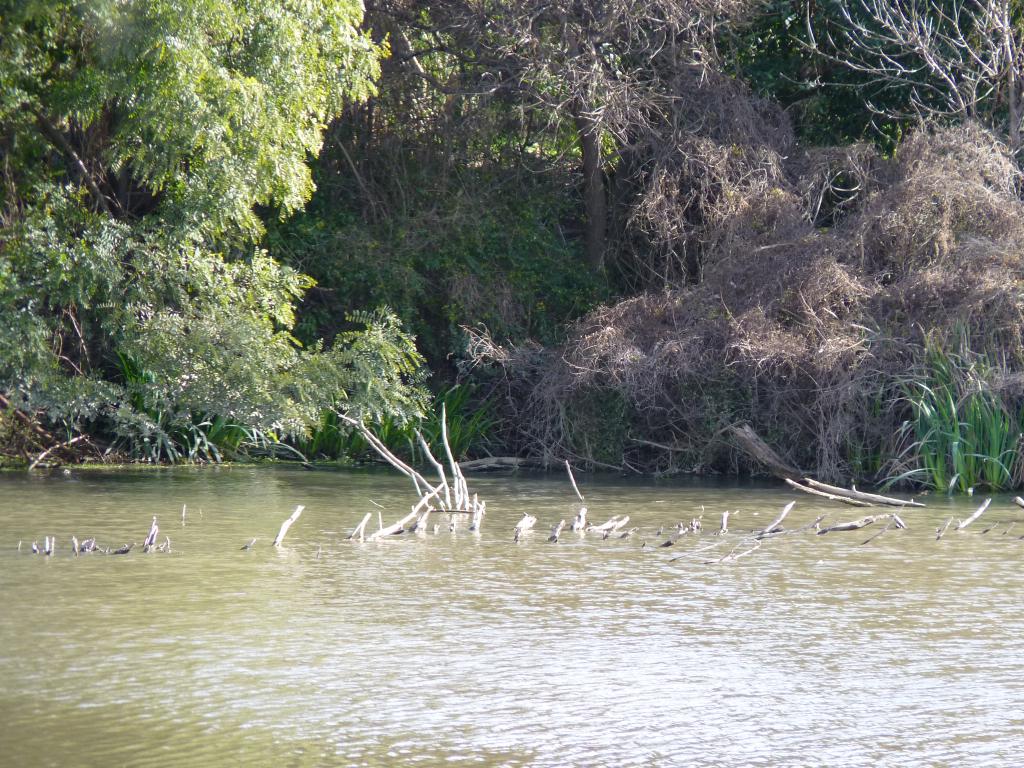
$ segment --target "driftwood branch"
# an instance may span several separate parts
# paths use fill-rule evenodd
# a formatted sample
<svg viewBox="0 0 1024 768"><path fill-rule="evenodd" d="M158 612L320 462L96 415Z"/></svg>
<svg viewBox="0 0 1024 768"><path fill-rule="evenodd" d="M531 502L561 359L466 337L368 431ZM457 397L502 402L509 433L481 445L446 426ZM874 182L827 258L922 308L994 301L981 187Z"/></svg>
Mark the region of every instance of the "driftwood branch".
<svg viewBox="0 0 1024 768"><path fill-rule="evenodd" d="M905 500L859 491L855 489L847 489L822 483L810 478L804 478L804 483L816 489L833 495L846 497L871 504L877 504L893 506L926 507L923 503L912 500Z"/></svg>
<svg viewBox="0 0 1024 768"><path fill-rule="evenodd" d="M824 498L853 506L864 507L874 506L870 503L845 496L838 495L819 490L806 486L786 477L785 481L790 487L812 495Z"/></svg>
<svg viewBox="0 0 1024 768"><path fill-rule="evenodd" d="M298 505L290 517L283 522L278 533L273 542L273 546L277 547L282 543L284 538L292 524L297 521L304 509L304 505Z"/></svg>
<svg viewBox="0 0 1024 768"><path fill-rule="evenodd" d="M759 533L763 535L769 534L774 532L780 528L782 522L793 508L796 502L794 501L788 503L774 520Z"/></svg>
<svg viewBox="0 0 1024 768"><path fill-rule="evenodd" d="M955 530L959 531L964 529L980 517L987 509L993 499L987 498L980 506L970 517L965 520L959 522Z"/></svg>
<svg viewBox="0 0 1024 768"><path fill-rule="evenodd" d="M53 452L66 448L86 438L86 435L78 435L70 440L51 446L38 455L34 461L29 466L29 471L33 470Z"/></svg>
<svg viewBox="0 0 1024 768"><path fill-rule="evenodd" d="M575 492L578 498L581 503L585 502L584 496L580 492L573 474L571 466L568 460L566 460L565 464L570 481Z"/></svg>
<svg viewBox="0 0 1024 768"><path fill-rule="evenodd" d="M818 535L822 535L834 532L848 531L857 530L871 525L880 519L889 517L883 514L878 516L868 516L852 521L841 523L824 528L818 531Z"/></svg>
<svg viewBox="0 0 1024 768"><path fill-rule="evenodd" d="M348 537L348 540L352 540L358 538L359 542L364 540L365 530L367 524L371 517L372 513L368 512L364 516L358 526L356 526Z"/></svg>
<svg viewBox="0 0 1024 768"><path fill-rule="evenodd" d="M402 532L406 524L418 516L419 512L419 508L414 508L411 512L392 525L378 530L368 536L367 540L371 541L383 537Z"/></svg>

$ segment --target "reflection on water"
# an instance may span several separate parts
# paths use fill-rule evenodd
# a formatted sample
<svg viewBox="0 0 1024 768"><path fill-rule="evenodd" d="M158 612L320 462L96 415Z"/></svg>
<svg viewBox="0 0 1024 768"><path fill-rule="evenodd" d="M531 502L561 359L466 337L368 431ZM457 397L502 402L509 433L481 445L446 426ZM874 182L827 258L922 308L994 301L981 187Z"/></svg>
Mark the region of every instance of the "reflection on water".
<svg viewBox="0 0 1024 768"><path fill-rule="evenodd" d="M481 536L460 529L356 545L344 538L376 500L390 523L414 500L411 487L387 473L343 473L233 468L0 479L0 764L13 766L224 765L790 766L1019 765L1024 736L1023 523L1004 536L1005 525L1024 514L1002 497L967 531L935 540L935 529L952 514L966 518L975 502L941 498L903 516L910 527L861 544L876 530L779 537L733 563L704 564L733 550L752 528L763 527L793 494L778 488L655 485L580 478L594 520L628 513L641 531L625 541L565 534L558 544L545 543L548 527L574 512L574 496L563 476L469 479L489 505ZM114 546L143 539L154 513L173 544L171 554L71 557L70 535ZM802 497L785 523L794 528L825 512L833 523L862 516L863 511ZM656 529L702 514L705 532L663 549ZM280 551L268 546L295 504L307 506ZM537 529L516 546L510 529L525 510L539 517ZM56 535L60 549L52 559L28 554L28 545ZM725 537L711 537L725 508L738 510ZM252 552L239 550L253 535L259 538Z"/></svg>

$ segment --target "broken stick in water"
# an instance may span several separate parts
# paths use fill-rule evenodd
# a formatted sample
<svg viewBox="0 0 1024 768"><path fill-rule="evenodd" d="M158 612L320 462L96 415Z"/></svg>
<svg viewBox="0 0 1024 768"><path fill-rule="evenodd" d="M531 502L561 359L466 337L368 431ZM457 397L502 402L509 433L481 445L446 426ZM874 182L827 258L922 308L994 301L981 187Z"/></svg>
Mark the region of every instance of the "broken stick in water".
<svg viewBox="0 0 1024 768"><path fill-rule="evenodd" d="M548 542L553 543L557 543L560 535L566 524L565 519L561 519L559 523L552 527L551 534L548 539Z"/></svg>
<svg viewBox="0 0 1024 768"><path fill-rule="evenodd" d="M385 528L382 528L366 537L369 542L386 536L403 532L405 525L415 518L419 515L419 508L414 508L411 512L392 525Z"/></svg>
<svg viewBox="0 0 1024 768"><path fill-rule="evenodd" d="M537 520L537 518L525 512L523 517L516 525L513 530L514 534L513 540L516 544L521 540L522 536L533 528Z"/></svg>
<svg viewBox="0 0 1024 768"><path fill-rule="evenodd" d="M952 515L947 521L945 525L937 529L937 534L936 539L937 541L941 539L951 524L952 524L953 518Z"/></svg>
<svg viewBox="0 0 1024 768"><path fill-rule="evenodd" d="M257 540L258 539L254 537L248 542L239 549L242 551L246 551L251 550L254 546Z"/></svg>
<svg viewBox="0 0 1024 768"><path fill-rule="evenodd" d="M987 498L971 516L965 520L959 522L955 529L955 530L960 531L966 528L983 514L989 506L992 500L991 498Z"/></svg>
<svg viewBox="0 0 1024 768"><path fill-rule="evenodd" d="M348 537L348 540L358 539L360 542L364 541L365 528L370 518L372 513L368 512L364 516L361 521L351 533Z"/></svg>
<svg viewBox="0 0 1024 768"><path fill-rule="evenodd" d="M770 534L781 528L781 523L793 508L795 505L795 500L787 504L776 518L766 527L759 533L763 536L764 535Z"/></svg>
<svg viewBox="0 0 1024 768"><path fill-rule="evenodd" d="M588 510L586 506L581 506L578 511L571 525L571 530L575 532L582 532L586 525L586 519Z"/></svg>
<svg viewBox="0 0 1024 768"><path fill-rule="evenodd" d="M822 535L834 532L849 531L858 530L873 524L880 519L888 518L890 516L884 515L878 516L868 516L852 521L841 523L825 528L818 530L818 535Z"/></svg>
<svg viewBox="0 0 1024 768"><path fill-rule="evenodd" d="M304 505L298 505L290 517L283 522L278 533L273 542L273 546L278 547L280 545L292 524L299 518L304 509Z"/></svg>
<svg viewBox="0 0 1024 768"><path fill-rule="evenodd" d="M583 496L580 492L573 474L571 466L568 460L566 460L565 464L570 481L575 492L578 498L581 503L586 502Z"/></svg>
<svg viewBox="0 0 1024 768"><path fill-rule="evenodd" d="M151 527L149 532L144 542L143 549L144 552L148 552L154 547L159 530L157 523L157 517L153 516Z"/></svg>

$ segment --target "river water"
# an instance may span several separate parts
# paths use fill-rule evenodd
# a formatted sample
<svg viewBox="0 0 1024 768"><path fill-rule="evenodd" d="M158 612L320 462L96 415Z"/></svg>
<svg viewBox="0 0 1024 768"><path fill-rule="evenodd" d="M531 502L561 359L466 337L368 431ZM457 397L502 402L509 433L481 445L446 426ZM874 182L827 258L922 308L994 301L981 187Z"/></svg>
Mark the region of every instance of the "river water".
<svg viewBox="0 0 1024 768"><path fill-rule="evenodd" d="M706 562L750 549L749 530L765 526L794 493L774 486L662 485L580 477L593 519L628 513L639 530L627 540L565 533L557 544L546 543L550 525L575 513L574 495L564 476L469 479L489 507L479 536L459 527L359 544L345 541L350 529L379 503L387 525L415 499L410 485L388 473L221 468L118 473L76 472L45 477L0 475L0 766L1020 766L1024 759L1024 512L1001 496L971 528L936 540L935 529L951 515L967 517L979 500L931 498L927 509L906 512L907 531L892 529L863 546L880 525L853 532L781 536L734 561ZM171 542L171 553L71 556L70 535L113 547L144 540L154 514ZM832 523L860 517L864 511L802 496L783 525L797 527L824 513ZM704 532L663 549L668 530L703 513ZM277 551L269 543L296 503L307 507ZM515 545L510 530L525 510L539 518L538 529ZM58 548L53 557L29 554L30 542L56 535ZM736 510L726 536L712 537L723 509Z"/></svg>

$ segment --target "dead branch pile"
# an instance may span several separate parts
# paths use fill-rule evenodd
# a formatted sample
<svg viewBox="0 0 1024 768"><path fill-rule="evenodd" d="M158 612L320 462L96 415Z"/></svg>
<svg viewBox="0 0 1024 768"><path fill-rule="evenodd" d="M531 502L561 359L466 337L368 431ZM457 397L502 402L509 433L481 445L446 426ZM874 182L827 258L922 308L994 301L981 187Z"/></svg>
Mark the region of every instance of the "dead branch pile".
<svg viewBox="0 0 1024 768"><path fill-rule="evenodd" d="M521 455L544 461L572 458L588 465L647 472L757 469L729 436L729 428L746 422L778 453L783 463L830 481L858 476L849 445L865 445L883 455L897 455L897 429L906 415L897 381L923 364L925 340L963 335L994 350L1010 369L1024 363L1024 269L1024 206L1018 197L1019 173L1004 148L985 130L969 126L922 131L906 141L891 161L860 148L784 159L785 141L763 142L723 153L721 146L687 147L705 165L693 176L715 181L696 193L684 172L664 180L662 219L676 212L689 229L662 233L682 249L699 250L695 282L650 292L594 311L577 323L564 345L554 349L501 346L482 331L473 332L470 353L475 364L491 363L506 394L508 440ZM668 205L674 193L681 208Z"/></svg>

